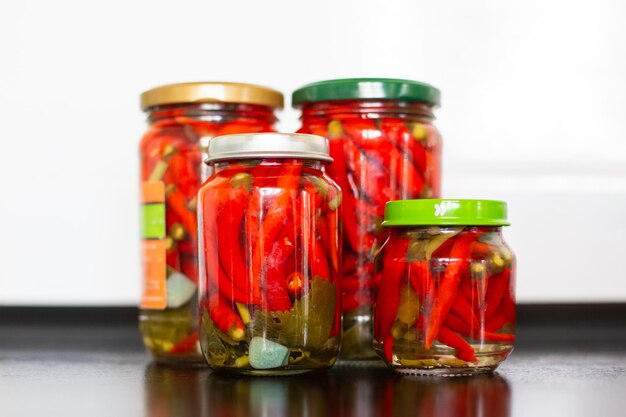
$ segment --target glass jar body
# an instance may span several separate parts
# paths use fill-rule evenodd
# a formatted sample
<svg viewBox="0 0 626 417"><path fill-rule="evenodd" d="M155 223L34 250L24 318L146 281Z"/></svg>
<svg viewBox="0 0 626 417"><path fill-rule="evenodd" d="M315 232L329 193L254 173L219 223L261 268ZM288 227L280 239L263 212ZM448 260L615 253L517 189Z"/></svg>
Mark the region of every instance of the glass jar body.
<svg viewBox="0 0 626 417"><path fill-rule="evenodd" d="M408 226L391 228L389 236L376 260L377 271L381 273L382 279L375 306L374 325L374 349L395 371L402 373L452 375L491 372L512 352L515 337L515 256L502 238L501 227L469 226Z"/></svg>
<svg viewBox="0 0 626 417"><path fill-rule="evenodd" d="M199 191L201 263L200 292L201 344L203 353L209 365L215 369L253 375L292 374L327 368L334 364L339 348L341 324L340 297L338 282L341 251L339 225L340 189L325 173L323 165L317 161L275 159L223 162L215 164L215 172Z"/></svg>
<svg viewBox="0 0 626 417"><path fill-rule="evenodd" d="M375 298L378 282L374 274L374 256L385 236L380 225L383 219L385 203L390 200L440 197L442 140L433 122L432 105L424 103L412 103L389 100L345 100L341 101L307 103L302 108L302 128L297 132L317 134L329 138L330 152L335 161L328 168L329 175L341 187L343 194L343 212L342 223L344 242L342 291L343 295L344 331L341 356L346 359L361 359L376 358L376 353L372 349L372 306Z"/></svg>
<svg viewBox="0 0 626 417"><path fill-rule="evenodd" d="M153 107L149 109L149 127L140 144L143 229L143 267L144 281L140 315L140 328L145 346L157 360L167 362L204 363L198 341L197 291L198 275L196 201L197 191L204 178L209 175L202 161L206 156L206 146L211 137L222 134L272 131L275 118L273 110L266 106L226 103L206 103L202 104L178 104Z"/></svg>

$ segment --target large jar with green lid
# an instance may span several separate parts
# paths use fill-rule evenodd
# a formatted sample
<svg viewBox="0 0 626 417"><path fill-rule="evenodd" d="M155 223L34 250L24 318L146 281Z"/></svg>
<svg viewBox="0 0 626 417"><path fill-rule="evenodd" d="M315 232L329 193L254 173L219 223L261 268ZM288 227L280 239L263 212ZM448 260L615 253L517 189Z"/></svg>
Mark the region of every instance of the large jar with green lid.
<svg viewBox="0 0 626 417"><path fill-rule="evenodd" d="M344 359L364 359L377 357L371 347L372 341L371 315L378 284L374 271L374 256L384 238L381 227L385 203L391 200L440 197L442 141L434 122L433 109L439 105L440 90L427 84L415 81L394 79L359 78L323 81L304 86L293 93L292 103L302 111L300 133L310 133L328 137L330 144L330 153L335 162L328 167L328 173L341 187L343 194L343 207L342 224L344 244L342 290L343 294L344 332L341 355Z"/></svg>
<svg viewBox="0 0 626 417"><path fill-rule="evenodd" d="M423 199L387 203L383 226L390 233L376 259L376 271L382 278L375 305L374 324L374 349L396 372L414 374L458 375L491 372L511 353L515 339L515 256L503 239L501 226L508 226L506 202L483 200Z"/></svg>

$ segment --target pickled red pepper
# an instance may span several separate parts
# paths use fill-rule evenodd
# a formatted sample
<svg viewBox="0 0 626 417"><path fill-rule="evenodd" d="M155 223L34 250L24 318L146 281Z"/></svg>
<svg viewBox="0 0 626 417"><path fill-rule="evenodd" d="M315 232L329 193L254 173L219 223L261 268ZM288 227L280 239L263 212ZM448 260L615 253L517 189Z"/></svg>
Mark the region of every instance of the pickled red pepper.
<svg viewBox="0 0 626 417"><path fill-rule="evenodd" d="M207 173L203 161L208 139L221 133L272 132L275 120L274 109L282 106L282 96L279 92L262 87L231 83L185 83L158 87L142 94L142 107L149 115L149 129L141 141L141 177L144 186L162 186L163 220L155 217L146 220L166 223L161 254L161 246L144 257L152 262L145 270L145 288L160 288L156 302L142 302L141 327L145 344L157 359L168 361L202 361L198 340L197 296L199 262L198 255L197 192ZM231 278L223 271L211 277L212 286ZM250 301L244 288L237 288L235 298L242 301ZM166 270L162 284L163 276L153 272Z"/></svg>
<svg viewBox="0 0 626 417"><path fill-rule="evenodd" d="M228 272L220 285L213 274L214 268L208 268L207 274L210 281L222 286L232 286L251 293L246 303L251 304L259 304L271 311L283 311L291 307L291 302L283 295L287 290L287 282L285 273L276 269L287 263L295 248L294 240L300 238L293 230L297 226L292 208L299 202L298 209L309 203L305 201L307 195L299 190L303 181L300 175L301 163L295 162L282 168L276 167L266 167L263 172L256 167L248 173L238 173L223 185L224 189L213 191L211 200L206 196L204 205L205 209L205 258L209 266L219 264ZM309 233L304 247L308 254L310 262L307 268L309 275L327 279L331 277L328 262L330 255L326 253L319 237ZM258 203L258 199L243 190L257 182L252 173L263 173L263 177L278 177L277 188L283 190L268 203L264 201L269 207L265 211ZM244 243L240 240L244 230L249 243L254 242L251 260L246 263L242 249ZM253 287L246 289L248 276L247 267L250 263ZM302 188L309 196L317 191L311 187ZM269 290L263 301L260 297L262 287ZM220 263L216 261L215 251L220 253ZM207 220L217 212L214 223ZM216 236L220 236L220 245L214 243ZM244 220L257 223L248 225L243 224ZM237 184L245 177L245 185ZM293 199L293 195L298 195L297 200ZM219 246L218 252L215 246Z"/></svg>
<svg viewBox="0 0 626 417"><path fill-rule="evenodd" d="M328 167L329 175L342 188L342 233L344 238L342 288L344 319L344 335L341 354L346 358L361 359L372 357L370 320L372 308L378 288L378 281L374 273L374 256L385 238L381 225L385 203L393 200L438 197L440 192L441 141L438 131L432 125L432 108L438 104L438 90L425 84L404 80L380 79L350 79L325 81L305 86L293 93L293 104L302 107L302 126L298 132L322 135L329 139L331 155L335 161Z"/></svg>
<svg viewBox="0 0 626 417"><path fill-rule="evenodd" d="M515 261L513 254L501 238L499 227L507 224L502 203L483 200L427 200L388 203L384 226L391 226L390 235L383 247L378 268L383 278L375 306L374 327L375 349L396 371L410 373L440 373L487 372L494 369L510 352L515 339L514 329L515 321L514 281ZM463 215L477 223L487 223L495 226L456 226L453 222L469 222ZM451 218L441 219L441 211ZM437 222L444 222L445 226L439 226Z"/></svg>
<svg viewBox="0 0 626 417"><path fill-rule="evenodd" d="M515 339L514 334L499 333L505 325L514 323L514 311L505 307L503 297L504 287L509 285L507 277L510 272L509 267L490 279L486 292L486 300L481 302L479 292L471 289L469 301L460 291L460 286L472 280L469 253L471 246L482 234L469 230L453 238L453 245L449 256L450 260L434 286L432 280L433 271L426 261L405 261L407 270L404 280L408 281L423 305L416 323L423 320L423 329L418 329L419 337L423 342L423 349L426 355L435 340L454 348L458 359L468 362L476 362L476 358L469 342L464 339L512 343ZM385 317L395 316L398 309L397 303L401 279L396 277L396 271L402 267L385 255L382 267L386 275L385 286L379 292L376 305L375 328L377 339L384 340L386 357L391 363L392 359L391 350L394 339L391 330L391 325ZM406 248L406 243L399 243L393 235L386 244L391 248ZM486 320L488 311L498 311L497 315L491 312L487 323L498 323L494 326L487 325L483 330L477 315ZM384 295L395 290L395 296ZM377 318L383 324L376 326ZM472 306L478 307L476 314Z"/></svg>
<svg viewBox="0 0 626 417"><path fill-rule="evenodd" d="M319 155L315 153L307 159L284 158L262 159L228 160L227 155L215 162L215 172L200 190L198 200L201 207L200 228L203 239L202 250L203 254L201 300L201 342L204 354L212 367L245 373L287 372L328 367L334 362L337 353L340 318L338 279L340 191L324 173L322 163L311 159ZM316 149L327 143L323 138L294 135L234 135L232 140L241 141L239 152L244 153L251 142L260 146L267 140L268 146L284 144L283 153L293 152L291 141L303 136L310 141L306 146ZM216 140L209 145L221 149L220 140L228 140L227 136Z"/></svg>
<svg viewBox="0 0 626 417"><path fill-rule="evenodd" d="M413 148L420 148L416 153L438 152L438 149L426 151L405 126L403 133L408 139L401 141L396 138L403 136L398 133L392 138L383 131L379 131L373 121L344 119L329 122L327 134L329 138L331 153L335 159L331 169L331 174L343 190L344 214L342 218L343 230L346 241L344 248L344 257L352 253L359 261L358 269L352 271L344 264L344 273L342 283L344 314L348 314L363 308L371 307L374 301L377 286L373 272L373 255L376 249L376 238L380 232L380 224L385 203L390 200L420 197L425 185L429 197L433 191L438 193L438 184L424 181L423 177L428 177L427 172L420 173L402 144L407 142L414 144ZM381 125L396 124L404 125L403 120L398 123L393 119L389 122L382 118Z"/></svg>

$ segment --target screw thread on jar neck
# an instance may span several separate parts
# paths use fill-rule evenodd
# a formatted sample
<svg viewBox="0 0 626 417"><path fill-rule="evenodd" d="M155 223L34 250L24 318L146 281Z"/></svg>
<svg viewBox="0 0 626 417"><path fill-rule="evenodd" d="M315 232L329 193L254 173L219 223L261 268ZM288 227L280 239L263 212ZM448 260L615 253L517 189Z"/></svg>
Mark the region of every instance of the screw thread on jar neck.
<svg viewBox="0 0 626 417"><path fill-rule="evenodd" d="M302 121L308 118L335 117L345 117L366 116L370 118L395 117L413 120L417 119L425 121L430 121L434 120L433 105L427 103L417 102L407 102L391 100L342 100L340 101L329 101L308 103L302 104Z"/></svg>
<svg viewBox="0 0 626 417"><path fill-rule="evenodd" d="M247 167L249 168L263 166L268 168L282 166L295 163L301 164L304 169L310 170L313 172L322 172L324 169L324 163L317 160L308 159L278 158L269 158L265 159L252 159L228 160L217 162L213 164L215 174L216 173L237 167Z"/></svg>
<svg viewBox="0 0 626 417"><path fill-rule="evenodd" d="M189 103L171 104L152 107L146 110L148 117L148 123L165 123L171 119L172 123L179 123L184 121L176 118L188 118L199 121L214 122L226 122L236 119L250 119L259 120L271 125L277 122L276 114L274 113L275 109L267 106L251 104L231 103L214 103Z"/></svg>

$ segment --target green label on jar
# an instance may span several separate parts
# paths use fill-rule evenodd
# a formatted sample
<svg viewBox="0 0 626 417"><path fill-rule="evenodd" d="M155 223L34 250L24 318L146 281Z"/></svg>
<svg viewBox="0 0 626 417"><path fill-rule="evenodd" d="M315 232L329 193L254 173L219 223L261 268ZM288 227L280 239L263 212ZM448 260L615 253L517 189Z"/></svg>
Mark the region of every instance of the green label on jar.
<svg viewBox="0 0 626 417"><path fill-rule="evenodd" d="M145 239L164 239L166 233L165 210L165 203L149 203L143 205L142 237Z"/></svg>

